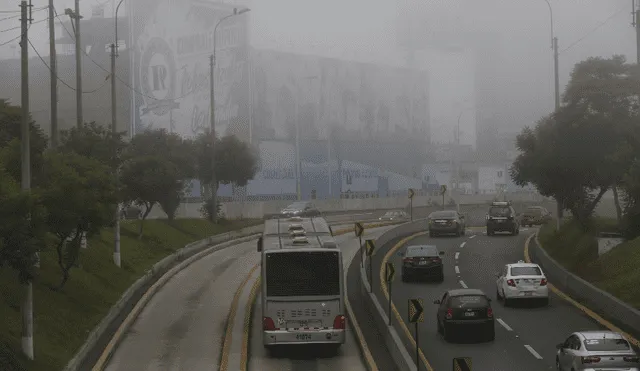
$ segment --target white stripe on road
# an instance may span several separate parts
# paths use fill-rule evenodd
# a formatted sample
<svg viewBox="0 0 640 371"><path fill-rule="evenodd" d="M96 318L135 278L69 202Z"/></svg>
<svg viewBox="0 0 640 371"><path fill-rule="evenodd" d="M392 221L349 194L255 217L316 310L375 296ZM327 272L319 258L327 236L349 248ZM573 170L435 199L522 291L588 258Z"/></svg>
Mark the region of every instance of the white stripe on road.
<svg viewBox="0 0 640 371"><path fill-rule="evenodd" d="M536 358L540 360L544 359L543 358L540 354L533 349L530 345L524 345L525 348Z"/></svg>
<svg viewBox="0 0 640 371"><path fill-rule="evenodd" d="M476 237L478 235L473 235L468 238L471 239L472 239Z"/></svg>
<svg viewBox="0 0 640 371"><path fill-rule="evenodd" d="M455 256L455 260L458 260L459 258L459 254L461 253L457 252L456 252Z"/></svg>
<svg viewBox="0 0 640 371"><path fill-rule="evenodd" d="M466 244L466 242L463 242L460 246L460 248L463 248Z"/></svg>
<svg viewBox="0 0 640 371"><path fill-rule="evenodd" d="M466 289L467 288L469 287L465 284L465 282L461 280L459 282L462 287Z"/></svg>
<svg viewBox="0 0 640 371"><path fill-rule="evenodd" d="M497 322L501 325L508 331L513 331L513 329L504 322L501 318L497 318Z"/></svg>
<svg viewBox="0 0 640 371"><path fill-rule="evenodd" d="M456 266L454 267L456 274L460 274L460 271L458 266Z"/></svg>

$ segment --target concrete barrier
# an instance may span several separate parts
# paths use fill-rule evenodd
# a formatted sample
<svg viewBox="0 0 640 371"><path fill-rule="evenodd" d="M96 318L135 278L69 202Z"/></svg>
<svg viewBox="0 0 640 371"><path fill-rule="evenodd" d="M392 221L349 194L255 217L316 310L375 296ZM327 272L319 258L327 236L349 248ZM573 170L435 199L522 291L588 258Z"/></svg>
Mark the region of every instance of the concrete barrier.
<svg viewBox="0 0 640 371"><path fill-rule="evenodd" d="M409 353L404 344L400 335L393 326L388 326L388 315L384 308L387 308L387 303L381 304L375 294L369 292L370 285L365 267L368 267L366 260L364 264L360 267L361 296L364 300L365 304L369 306L374 319L374 324L377 328L379 333L382 334L383 340L389 350L392 357L398 368L397 369L410 371L417 370L416 362ZM425 219L415 220L415 221L402 224L382 234L375 241L376 246L380 247L395 239L423 231L425 228Z"/></svg>
<svg viewBox="0 0 640 371"><path fill-rule="evenodd" d="M328 212L348 210L360 211L395 209L408 207L409 201L407 197L401 197L346 199L329 199L312 201L321 211ZM225 216L230 219L250 218L261 219L267 214L275 214L294 201L288 200L275 200L271 201L221 202L221 209ZM192 203L181 203L176 213L176 218L201 218L200 208L204 205L201 201ZM485 204L494 200L497 196L493 193L483 195L460 195L460 205L479 204ZM507 199L516 202L541 202L547 199L536 194L528 193L507 193ZM442 203L442 196L416 196L413 200L413 207L419 207ZM166 217L160 206L156 204L147 218L153 219ZM444 199L447 204L451 198L448 194Z"/></svg>
<svg viewBox="0 0 640 371"><path fill-rule="evenodd" d="M636 339L640 334L640 311L632 307L619 299L595 286L567 270L547 253L541 246L537 233L534 238L535 243L529 245L529 255L532 261L538 264L542 267L550 281L554 285L574 299L580 302L593 311L598 313L613 323L619 326L624 330L630 332Z"/></svg>

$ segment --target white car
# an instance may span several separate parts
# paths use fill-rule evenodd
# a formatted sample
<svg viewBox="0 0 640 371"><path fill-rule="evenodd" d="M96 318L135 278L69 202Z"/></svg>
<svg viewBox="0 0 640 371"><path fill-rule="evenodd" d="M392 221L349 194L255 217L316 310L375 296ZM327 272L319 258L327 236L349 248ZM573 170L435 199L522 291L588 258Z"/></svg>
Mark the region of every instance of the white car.
<svg viewBox="0 0 640 371"><path fill-rule="evenodd" d="M504 300L504 305L507 306L514 300L542 300L546 306L549 300L549 290L547 284L547 280L540 266L536 264L520 261L517 263L505 265L501 273L496 274L498 279L496 280L497 290L496 294L498 300Z"/></svg>

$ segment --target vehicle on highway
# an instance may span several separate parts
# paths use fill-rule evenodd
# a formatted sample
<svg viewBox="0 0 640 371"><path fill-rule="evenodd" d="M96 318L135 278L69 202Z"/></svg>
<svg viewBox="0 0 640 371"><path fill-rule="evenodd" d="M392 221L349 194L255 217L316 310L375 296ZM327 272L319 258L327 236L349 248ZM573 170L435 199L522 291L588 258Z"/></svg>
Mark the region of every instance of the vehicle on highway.
<svg viewBox="0 0 640 371"><path fill-rule="evenodd" d="M406 212L402 211L388 211L378 219L381 221L396 221L401 220L399 221L411 219L410 218L410 217Z"/></svg>
<svg viewBox="0 0 640 371"><path fill-rule="evenodd" d="M478 289L454 289L445 292L441 299L435 300L433 303L439 305L436 317L437 327L438 332L443 336L444 340L449 342L453 339L455 335L461 333L467 336L481 335L487 341L493 341L495 338L495 322L490 298L482 291ZM457 333L456 330L463 330Z"/></svg>
<svg viewBox="0 0 640 371"><path fill-rule="evenodd" d="M321 344L338 349L345 341L346 323L342 255L332 234L331 229L324 218L316 217L307 218L293 217L266 220L263 234L258 240L257 249L261 254L261 298L263 325L263 345L271 351L275 346L301 344Z"/></svg>
<svg viewBox="0 0 640 371"><path fill-rule="evenodd" d="M280 211L280 217L290 217L294 216L303 217L318 217L322 216L321 212L318 209L313 203L305 201L299 201L291 204L286 207Z"/></svg>
<svg viewBox="0 0 640 371"><path fill-rule="evenodd" d="M497 232L511 232L511 234L515 235L519 234L520 225L517 220L518 215L509 201L493 201L486 216L486 231L488 236L493 236Z"/></svg>
<svg viewBox="0 0 640 371"><path fill-rule="evenodd" d="M428 226L429 236L432 237L443 234L454 234L457 236L461 236L465 234L466 227L465 216L454 210L433 211L428 217Z"/></svg>
<svg viewBox="0 0 640 371"><path fill-rule="evenodd" d="M547 284L547 279L539 264L527 263L523 261L518 262L504 265L502 272L496 274L497 278L496 283L496 295L498 300L503 300L505 306L508 306L512 301L519 300L542 300L546 306L549 302L549 292Z"/></svg>
<svg viewBox="0 0 640 371"><path fill-rule="evenodd" d="M526 209L522 214L520 222L521 226L527 226L542 225L546 223L552 219L551 213L545 208L541 206L531 206Z"/></svg>
<svg viewBox="0 0 640 371"><path fill-rule="evenodd" d="M426 277L434 278L441 283L444 279L443 263L441 257L446 253L443 251L439 251L437 247L433 245L413 245L407 247L405 251L397 253L403 257L402 270L402 282L408 282L409 280Z"/></svg>
<svg viewBox="0 0 640 371"><path fill-rule="evenodd" d="M563 343L556 345L557 350L556 361L556 368L560 371L591 371L602 370L613 371L617 370L634 371L640 371L640 358L630 345L628 341L619 333L608 331L582 331L571 334Z"/></svg>

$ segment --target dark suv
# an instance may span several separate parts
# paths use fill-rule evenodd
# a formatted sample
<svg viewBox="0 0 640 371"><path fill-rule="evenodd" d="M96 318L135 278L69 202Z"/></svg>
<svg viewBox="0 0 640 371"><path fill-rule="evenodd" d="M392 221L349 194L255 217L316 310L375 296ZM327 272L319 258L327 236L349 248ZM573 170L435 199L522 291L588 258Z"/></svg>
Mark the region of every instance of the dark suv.
<svg viewBox="0 0 640 371"><path fill-rule="evenodd" d="M518 221L518 217L510 202L504 201L497 201L492 203L486 217L486 228L488 236L493 236L497 232L509 232L514 235L519 234L520 223Z"/></svg>

